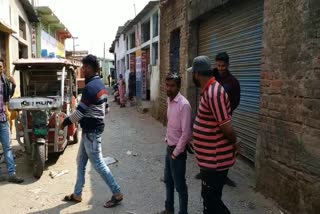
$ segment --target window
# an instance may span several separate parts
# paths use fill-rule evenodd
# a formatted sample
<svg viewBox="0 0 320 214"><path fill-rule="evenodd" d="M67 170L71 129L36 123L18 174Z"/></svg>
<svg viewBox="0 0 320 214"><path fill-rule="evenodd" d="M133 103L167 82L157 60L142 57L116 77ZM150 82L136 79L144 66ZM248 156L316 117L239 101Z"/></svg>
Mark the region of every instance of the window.
<svg viewBox="0 0 320 214"><path fill-rule="evenodd" d="M150 20L142 24L142 29L141 27L142 32L141 33L141 37L142 43L144 43L150 40Z"/></svg>
<svg viewBox="0 0 320 214"><path fill-rule="evenodd" d="M159 35L159 14L157 11L153 16L153 37L155 37Z"/></svg>
<svg viewBox="0 0 320 214"><path fill-rule="evenodd" d="M129 36L126 36L126 50L129 50Z"/></svg>
<svg viewBox="0 0 320 214"><path fill-rule="evenodd" d="M170 41L170 72L179 74L180 68L180 29L178 29L171 32Z"/></svg>
<svg viewBox="0 0 320 214"><path fill-rule="evenodd" d="M130 49L131 49L135 48L136 44L135 43L136 40L135 33L131 33L133 34L130 34Z"/></svg>
<svg viewBox="0 0 320 214"><path fill-rule="evenodd" d="M26 39L26 24L24 20L20 17L19 18L19 37L24 39L25 41Z"/></svg>

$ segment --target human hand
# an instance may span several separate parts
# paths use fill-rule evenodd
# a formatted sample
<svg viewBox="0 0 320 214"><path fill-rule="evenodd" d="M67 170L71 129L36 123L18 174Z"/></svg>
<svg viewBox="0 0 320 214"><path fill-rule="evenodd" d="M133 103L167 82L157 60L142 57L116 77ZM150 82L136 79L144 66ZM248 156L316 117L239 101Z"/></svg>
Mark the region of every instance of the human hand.
<svg viewBox="0 0 320 214"><path fill-rule="evenodd" d="M171 158L174 160L176 160L176 156L173 154L172 153Z"/></svg>
<svg viewBox="0 0 320 214"><path fill-rule="evenodd" d="M16 84L15 80L12 76L8 76L8 81L12 83L12 84Z"/></svg>
<svg viewBox="0 0 320 214"><path fill-rule="evenodd" d="M241 149L240 144L241 141L240 138L237 138L237 140L235 144L234 145L236 154L237 153L241 152L240 151L240 147Z"/></svg>

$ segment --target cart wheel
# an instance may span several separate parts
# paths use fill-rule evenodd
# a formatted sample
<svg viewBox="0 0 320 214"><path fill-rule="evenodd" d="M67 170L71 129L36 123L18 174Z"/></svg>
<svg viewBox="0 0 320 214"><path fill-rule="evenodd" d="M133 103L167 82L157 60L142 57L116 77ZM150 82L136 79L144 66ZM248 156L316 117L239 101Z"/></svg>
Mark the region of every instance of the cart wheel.
<svg viewBox="0 0 320 214"><path fill-rule="evenodd" d="M35 147L35 156L33 168L33 173L35 178L39 179L42 175L44 170L45 164L45 145L43 144L37 144Z"/></svg>

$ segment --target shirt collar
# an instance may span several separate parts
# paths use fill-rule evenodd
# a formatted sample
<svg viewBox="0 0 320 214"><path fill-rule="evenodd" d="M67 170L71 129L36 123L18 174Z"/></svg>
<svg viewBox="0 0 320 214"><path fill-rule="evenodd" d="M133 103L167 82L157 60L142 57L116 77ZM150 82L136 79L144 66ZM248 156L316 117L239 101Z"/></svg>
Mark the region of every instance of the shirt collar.
<svg viewBox="0 0 320 214"><path fill-rule="evenodd" d="M96 75L89 78L90 79L85 79L85 84L86 84L95 79L100 78L98 77L100 76Z"/></svg>
<svg viewBox="0 0 320 214"><path fill-rule="evenodd" d="M202 90L202 95L209 87L209 86L216 82L216 81L215 77L212 77L206 84L205 86Z"/></svg>
<svg viewBox="0 0 320 214"><path fill-rule="evenodd" d="M179 92L176 96L171 102L175 102L178 103L179 102L181 97L181 93Z"/></svg>

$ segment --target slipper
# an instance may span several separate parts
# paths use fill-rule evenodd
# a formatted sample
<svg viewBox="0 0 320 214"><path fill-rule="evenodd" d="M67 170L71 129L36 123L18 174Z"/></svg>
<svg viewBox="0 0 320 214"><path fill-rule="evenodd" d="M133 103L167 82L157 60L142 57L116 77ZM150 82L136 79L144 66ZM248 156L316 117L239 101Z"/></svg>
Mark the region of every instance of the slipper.
<svg viewBox="0 0 320 214"><path fill-rule="evenodd" d="M104 206L106 208L112 208L120 204L120 203L123 199L123 195L122 194L118 194L120 195L116 197L117 196L112 196L110 200L105 203Z"/></svg>
<svg viewBox="0 0 320 214"><path fill-rule="evenodd" d="M73 202L78 203L82 201L82 198L80 197L78 197L73 194L69 195L68 195L64 197L63 201L69 202Z"/></svg>

